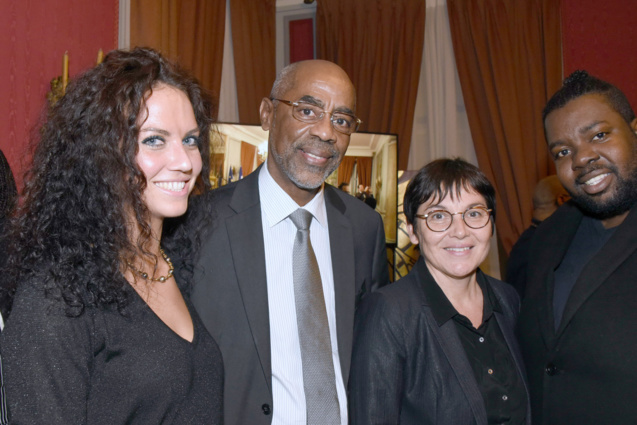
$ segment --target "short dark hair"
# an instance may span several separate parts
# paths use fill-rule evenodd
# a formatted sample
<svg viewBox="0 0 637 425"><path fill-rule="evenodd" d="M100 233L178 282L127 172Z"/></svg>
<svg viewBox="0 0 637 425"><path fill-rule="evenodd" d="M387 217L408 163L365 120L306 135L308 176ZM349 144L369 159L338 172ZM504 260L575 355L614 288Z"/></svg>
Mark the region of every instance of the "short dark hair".
<svg viewBox="0 0 637 425"><path fill-rule="evenodd" d="M584 70L577 70L568 76L564 81L562 86L548 101L544 109L542 118L544 123L548 114L563 107L569 102L584 95L591 94L598 94L604 97L610 106L629 124L635 119L635 114L625 94L615 86L607 82L590 75Z"/></svg>
<svg viewBox="0 0 637 425"><path fill-rule="evenodd" d="M495 189L484 173L475 166L460 158L442 158L431 162L423 167L410 182L405 192L403 204L403 210L408 223L413 224L420 205L431 199L444 199L448 194L452 198L461 194L462 190L474 191L483 196L495 222L496 209L495 204Z"/></svg>
<svg viewBox="0 0 637 425"><path fill-rule="evenodd" d="M340 189L343 190L343 187L348 186L349 186L349 183L347 182L343 182L338 185L339 190Z"/></svg>

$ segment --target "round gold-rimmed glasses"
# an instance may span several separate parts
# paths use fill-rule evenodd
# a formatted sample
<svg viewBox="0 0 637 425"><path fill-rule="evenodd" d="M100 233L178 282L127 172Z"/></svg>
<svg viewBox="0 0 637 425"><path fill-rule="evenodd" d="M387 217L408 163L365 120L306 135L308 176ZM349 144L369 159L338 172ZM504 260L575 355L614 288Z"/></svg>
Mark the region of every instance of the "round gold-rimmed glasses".
<svg viewBox="0 0 637 425"><path fill-rule="evenodd" d="M458 212L452 213L445 210L437 210L431 211L426 214L416 214L416 217L424 220L428 228L435 232L443 232L450 228L453 221L453 216L460 214L463 220L468 227L475 229L483 228L488 224L492 210L482 206L473 206L462 212Z"/></svg>
<svg viewBox="0 0 637 425"><path fill-rule="evenodd" d="M344 134L349 135L357 131L362 121L355 116L347 113L338 111L330 112L324 110L316 105L310 103L299 101L294 102L286 100L273 98L272 101L278 101L292 107L292 111L293 117L300 121L308 123L315 123L321 121L326 114L330 116L330 121L334 129Z"/></svg>

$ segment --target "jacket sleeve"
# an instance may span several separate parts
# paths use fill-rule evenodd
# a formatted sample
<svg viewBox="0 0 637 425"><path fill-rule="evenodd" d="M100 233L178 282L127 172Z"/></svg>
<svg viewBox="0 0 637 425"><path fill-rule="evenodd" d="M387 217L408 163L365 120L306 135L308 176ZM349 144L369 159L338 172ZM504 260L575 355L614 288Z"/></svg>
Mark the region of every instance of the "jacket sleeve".
<svg viewBox="0 0 637 425"><path fill-rule="evenodd" d="M368 295L362 302L356 313L352 364L349 385L350 423L354 425L399 424L403 389L403 376L405 364L405 356L403 340L403 332L398 309L389 302L384 294L376 292Z"/></svg>
<svg viewBox="0 0 637 425"><path fill-rule="evenodd" d="M61 302L53 302L44 296L44 291L29 287L18 291L14 303L11 315L1 336L1 344L4 378L10 419L12 424L85 424L87 399L89 391L89 374L92 356L91 343L91 325L92 321L87 312L76 318L67 317L62 309L56 308Z"/></svg>
<svg viewBox="0 0 637 425"><path fill-rule="evenodd" d="M387 254L385 234L384 226L379 214L377 222L374 255L372 277L372 284L370 290L374 291L389 283L389 274L387 262Z"/></svg>

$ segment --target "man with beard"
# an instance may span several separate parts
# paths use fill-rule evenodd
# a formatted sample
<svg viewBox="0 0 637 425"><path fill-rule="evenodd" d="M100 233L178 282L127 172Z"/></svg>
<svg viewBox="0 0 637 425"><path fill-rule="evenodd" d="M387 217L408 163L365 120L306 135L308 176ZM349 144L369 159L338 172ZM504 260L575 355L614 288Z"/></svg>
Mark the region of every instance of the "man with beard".
<svg viewBox="0 0 637 425"><path fill-rule="evenodd" d="M355 115L355 89L346 73L332 62L313 60L296 63L284 68L274 83L270 96L262 100L260 111L262 128L269 131L267 162L244 179L204 195L202 206L212 207L212 227L202 236L204 241L195 274L192 299L201 317L222 351L225 368L225 423L230 425L295 424L347 425L346 387L349 373L355 305L363 295L388 282L384 229L379 215L344 192L323 182L337 168L360 121ZM298 272L303 263L305 272Z"/></svg>
<svg viewBox="0 0 637 425"><path fill-rule="evenodd" d="M637 119L626 97L617 88L582 71L577 71L566 79L563 86L548 102L544 111L545 135L560 181L572 198L538 227L531 246L527 290L519 321L519 334L530 382L533 422L537 424L633 424L637 417L634 386L637 380L637 220Z"/></svg>

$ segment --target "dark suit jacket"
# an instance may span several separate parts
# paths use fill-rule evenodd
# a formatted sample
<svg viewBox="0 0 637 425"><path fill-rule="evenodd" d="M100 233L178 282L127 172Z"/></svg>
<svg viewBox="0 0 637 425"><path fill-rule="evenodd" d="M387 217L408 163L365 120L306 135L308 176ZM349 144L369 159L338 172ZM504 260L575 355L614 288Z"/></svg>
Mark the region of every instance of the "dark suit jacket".
<svg viewBox="0 0 637 425"><path fill-rule="evenodd" d="M271 359L267 285L261 213L259 198L258 169L243 180L210 192L204 202L211 203L214 209L212 231L204 236L199 260L195 272L192 300L203 321L222 351L225 368L224 416L226 425L255 425L271 423L273 404L271 388ZM345 385L349 374L355 305L364 294L389 282L383 223L380 216L359 200L329 185L325 185L325 199L334 276L338 346Z"/></svg>
<svg viewBox="0 0 637 425"><path fill-rule="evenodd" d="M567 302L559 329L555 332L553 312L554 271L564 256L583 216L574 203L568 202L539 226L531 247L526 297L523 303L519 324L519 335L529 377L534 424L620 424L637 423L637 251L637 207L632 210L607 243L584 268L573 289Z"/></svg>
<svg viewBox="0 0 637 425"><path fill-rule="evenodd" d="M388 425L392 424L411 425L451 425L488 424L484 401L452 319L439 326L431 310L422 282L434 280L421 257L409 274L398 281L372 294L363 301L356 314L355 339L350 380L350 419L354 425ZM526 385L525 373L514 330L519 308L519 298L512 286L485 275L504 313L493 312L521 376ZM528 406L526 423L530 425L530 406Z"/></svg>

